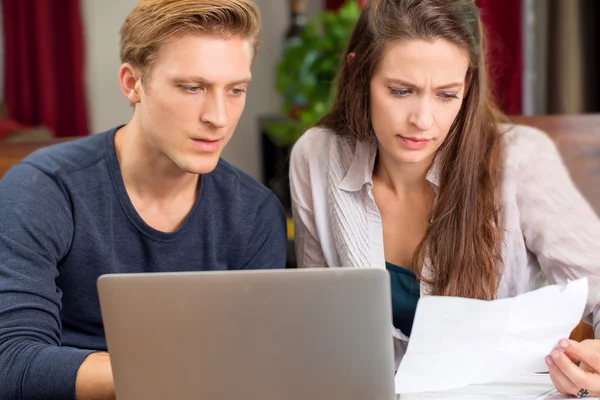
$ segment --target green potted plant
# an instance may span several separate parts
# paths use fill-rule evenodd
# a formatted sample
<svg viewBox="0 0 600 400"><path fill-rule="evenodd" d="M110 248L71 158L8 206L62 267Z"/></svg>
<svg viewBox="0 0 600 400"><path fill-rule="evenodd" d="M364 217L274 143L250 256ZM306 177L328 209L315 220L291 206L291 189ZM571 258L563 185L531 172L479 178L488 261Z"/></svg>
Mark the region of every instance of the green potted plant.
<svg viewBox="0 0 600 400"><path fill-rule="evenodd" d="M278 147L290 148L302 134L311 127L328 111L331 104L334 91L335 75L344 53L353 28L360 15L360 7L357 0L347 0L337 11L321 11L301 29L299 33L288 41L276 67L275 86L283 101L281 110L284 119L267 123L266 131L271 141Z"/></svg>

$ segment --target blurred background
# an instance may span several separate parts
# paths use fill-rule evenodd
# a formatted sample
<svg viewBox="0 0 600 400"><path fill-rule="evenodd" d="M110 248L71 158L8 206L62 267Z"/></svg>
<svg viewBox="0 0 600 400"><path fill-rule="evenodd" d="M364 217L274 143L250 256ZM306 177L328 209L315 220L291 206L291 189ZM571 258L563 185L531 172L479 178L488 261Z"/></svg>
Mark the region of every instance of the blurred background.
<svg viewBox="0 0 600 400"><path fill-rule="evenodd" d="M119 65L119 30L127 15L139 0L0 0L0 143L43 140L56 137L77 137L103 131L127 122L133 110L120 92L117 76ZM273 189L289 212L289 196L287 188L287 158L295 140L325 113L331 99L334 75L352 28L366 0L255 0L263 16L262 45L253 69L253 81L248 92L247 105L236 132L224 153L224 158ZM505 113L512 116L551 115L591 115L598 119L587 119L586 126L594 128L596 139L600 132L600 89L599 66L600 0L475 0L481 9L489 41L490 71L498 102ZM600 153L587 152L588 158L599 161Z"/></svg>
<svg viewBox="0 0 600 400"><path fill-rule="evenodd" d="M119 28L137 0L1 0L0 81L0 111L3 122L0 140L9 138L15 130L29 128L27 139L51 136L81 136L105 130L130 120L131 109L120 92L117 79L119 60ZM277 147L287 147L327 109L332 79L354 21L358 16L361 0L255 0L263 15L262 46L253 71L254 79L248 96L246 109L235 136L225 151L224 157L261 181L268 180L269 168L264 162L265 135ZM600 0L479 0L490 43L491 71L499 103L507 114L569 114L600 112L600 82L597 74L600 56L599 35Z"/></svg>
<svg viewBox="0 0 600 400"><path fill-rule="evenodd" d="M0 0L0 178L12 165L37 148L60 141L104 131L129 121L133 110L120 92L117 75L119 65L119 30L127 15L140 0ZM515 122L542 128L554 140L576 185L596 212L600 213L600 54L600 0L477 0L489 41L490 74L499 106ZM288 267L295 267L288 178L289 152L296 139L326 112L330 103L335 72L354 24L366 0L254 0L263 16L262 45L253 69L253 81L248 92L246 108L233 138L225 150L223 157L265 184L277 194L288 214ZM574 338L594 337L589 327L584 326Z"/></svg>

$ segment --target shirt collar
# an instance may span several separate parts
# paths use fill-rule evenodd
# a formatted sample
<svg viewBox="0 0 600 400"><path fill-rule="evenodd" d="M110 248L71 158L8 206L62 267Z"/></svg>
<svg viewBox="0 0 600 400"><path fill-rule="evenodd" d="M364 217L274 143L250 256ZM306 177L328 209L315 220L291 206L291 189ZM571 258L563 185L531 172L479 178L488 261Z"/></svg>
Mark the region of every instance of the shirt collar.
<svg viewBox="0 0 600 400"><path fill-rule="evenodd" d="M353 192L361 190L365 184L372 184L372 177L377 151L377 141L375 138L368 141L356 141L354 152L344 177L338 185L338 188L345 191ZM436 157L426 176L426 178L437 192L440 182L440 172L441 166L437 157Z"/></svg>

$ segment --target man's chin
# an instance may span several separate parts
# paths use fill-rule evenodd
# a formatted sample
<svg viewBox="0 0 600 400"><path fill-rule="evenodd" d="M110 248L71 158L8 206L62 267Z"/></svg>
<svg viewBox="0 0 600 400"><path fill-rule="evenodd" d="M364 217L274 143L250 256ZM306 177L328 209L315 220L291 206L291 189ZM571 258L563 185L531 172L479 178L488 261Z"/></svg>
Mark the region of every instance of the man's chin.
<svg viewBox="0 0 600 400"><path fill-rule="evenodd" d="M214 160L203 160L203 162L199 162L191 163L186 166L182 169L189 173L201 175L210 173L215 169L218 163L219 159L217 156Z"/></svg>

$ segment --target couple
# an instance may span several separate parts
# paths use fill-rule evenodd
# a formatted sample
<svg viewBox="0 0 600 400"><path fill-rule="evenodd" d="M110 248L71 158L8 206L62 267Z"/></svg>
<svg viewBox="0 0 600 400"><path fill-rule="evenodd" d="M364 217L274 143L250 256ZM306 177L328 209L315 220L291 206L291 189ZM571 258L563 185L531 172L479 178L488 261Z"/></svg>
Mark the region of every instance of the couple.
<svg viewBox="0 0 600 400"><path fill-rule="evenodd" d="M121 30L121 67L118 75L123 94L135 108L131 122L110 131L38 151L12 168L0 182L0 399L114 399L113 383L96 290L96 280L102 273L157 272L207 269L284 268L286 255L285 217L274 194L219 157L234 131L244 107L260 30L259 10L248 0L144 0L130 13ZM328 115L298 141L292 153L290 174L298 263L302 267L386 267L391 274L396 357L399 362L411 329L417 299L424 294L491 299L515 295L536 288L535 277L541 274L551 283L587 275L590 285L586 316L600 338L600 221L574 187L552 142L538 130L504 124L489 94L481 20L474 0L369 0L356 25L339 74L336 99ZM564 339L547 358L552 379L560 392L576 395L600 395L600 341L574 342Z"/></svg>

